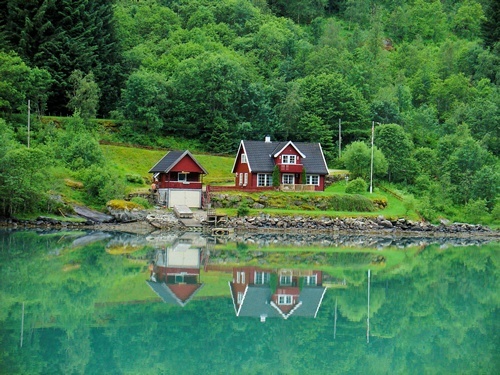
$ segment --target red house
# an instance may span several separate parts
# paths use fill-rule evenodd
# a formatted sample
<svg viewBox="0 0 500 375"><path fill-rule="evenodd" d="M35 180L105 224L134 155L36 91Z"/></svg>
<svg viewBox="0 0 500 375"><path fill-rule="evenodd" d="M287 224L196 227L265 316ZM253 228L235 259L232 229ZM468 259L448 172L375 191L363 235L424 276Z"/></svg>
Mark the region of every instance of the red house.
<svg viewBox="0 0 500 375"><path fill-rule="evenodd" d="M320 143L291 142L272 142L268 136L264 141L241 141L234 163L232 171L235 175L235 185L243 190L248 189L271 189L273 184L273 173L277 167L279 173L279 182L282 190L302 190L323 191L325 186L325 177L329 173Z"/></svg>
<svg viewBox="0 0 500 375"><path fill-rule="evenodd" d="M269 317L280 317L287 319L291 316L316 317L326 290L322 285L322 271L312 271L281 269L277 271L267 270L256 267L240 267L233 269L233 280L229 283L236 316L258 317L263 321Z"/></svg>
<svg viewBox="0 0 500 375"><path fill-rule="evenodd" d="M169 207L176 205L182 205L199 208L202 206L202 176L208 173L199 163L190 152L186 151L170 151L150 169L149 173L152 173L158 192L159 202Z"/></svg>
<svg viewBox="0 0 500 375"><path fill-rule="evenodd" d="M162 251L157 251L155 259L154 272L154 280L148 280L147 283L152 289L165 303L176 304L183 307L193 298L203 285L200 281L201 249L193 247L190 243L178 243Z"/></svg>

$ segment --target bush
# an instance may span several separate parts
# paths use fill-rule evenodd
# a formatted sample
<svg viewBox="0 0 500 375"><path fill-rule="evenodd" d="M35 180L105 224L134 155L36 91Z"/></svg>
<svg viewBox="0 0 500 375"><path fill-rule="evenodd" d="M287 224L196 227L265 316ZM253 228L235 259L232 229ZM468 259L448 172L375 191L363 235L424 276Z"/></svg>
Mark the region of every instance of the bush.
<svg viewBox="0 0 500 375"><path fill-rule="evenodd" d="M478 223L482 222L484 217L488 216L487 203L485 199L480 199L476 200L470 200L465 206L465 215L468 221L474 223Z"/></svg>
<svg viewBox="0 0 500 375"><path fill-rule="evenodd" d="M135 197L131 199L131 202L135 203L141 206L146 209L152 208L153 207L151 203L146 199L141 197Z"/></svg>
<svg viewBox="0 0 500 375"><path fill-rule="evenodd" d="M349 194L358 194L366 192L368 188L368 184L361 178L357 178L349 182L346 187L345 192Z"/></svg>
<svg viewBox="0 0 500 375"><path fill-rule="evenodd" d="M144 180L142 176L137 174L127 174L126 177L126 181L131 183L142 184L144 183Z"/></svg>
<svg viewBox="0 0 500 375"><path fill-rule="evenodd" d="M112 209L121 210L126 210L124 209L130 210L135 209L139 209L143 208L142 204L139 203L134 201L135 198L130 201L123 200L119 199L115 199L110 201L108 201L106 205Z"/></svg>
<svg viewBox="0 0 500 375"><path fill-rule="evenodd" d="M249 211L248 203L245 201L243 201L239 206L237 210L237 215L238 217L242 217L248 215L250 210Z"/></svg>

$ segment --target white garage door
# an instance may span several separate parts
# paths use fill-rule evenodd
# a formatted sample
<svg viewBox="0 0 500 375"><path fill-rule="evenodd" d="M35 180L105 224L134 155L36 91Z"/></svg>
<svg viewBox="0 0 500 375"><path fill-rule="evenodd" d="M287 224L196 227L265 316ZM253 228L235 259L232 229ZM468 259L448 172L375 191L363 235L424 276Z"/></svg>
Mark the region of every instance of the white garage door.
<svg viewBox="0 0 500 375"><path fill-rule="evenodd" d="M184 205L188 207L201 208L201 190L177 190L171 189L169 198L168 203L169 201L169 209L177 205Z"/></svg>

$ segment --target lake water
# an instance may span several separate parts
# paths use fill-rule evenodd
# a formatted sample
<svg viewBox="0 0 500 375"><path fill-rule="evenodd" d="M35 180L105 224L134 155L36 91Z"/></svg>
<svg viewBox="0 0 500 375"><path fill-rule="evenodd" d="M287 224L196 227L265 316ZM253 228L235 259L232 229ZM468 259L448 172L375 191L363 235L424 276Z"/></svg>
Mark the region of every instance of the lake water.
<svg viewBox="0 0 500 375"><path fill-rule="evenodd" d="M192 233L154 233L147 236L118 233L79 232L0 231L0 374L436 374L496 374L500 373L499 338L499 286L500 247L498 242L415 237L402 239L372 236L246 234L227 238L215 238Z"/></svg>

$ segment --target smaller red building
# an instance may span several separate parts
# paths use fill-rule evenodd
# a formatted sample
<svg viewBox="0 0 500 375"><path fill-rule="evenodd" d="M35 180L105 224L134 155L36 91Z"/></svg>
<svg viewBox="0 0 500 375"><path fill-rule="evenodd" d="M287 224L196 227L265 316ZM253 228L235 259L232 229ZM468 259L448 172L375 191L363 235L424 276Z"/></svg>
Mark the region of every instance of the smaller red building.
<svg viewBox="0 0 500 375"><path fill-rule="evenodd" d="M265 141L241 141L234 163L232 171L235 175L235 186L243 190L271 189L273 185L273 172L277 169L279 173L279 182L282 190L294 190L323 191L325 186L325 177L329 173L320 143L291 142L272 142L268 136Z"/></svg>
<svg viewBox="0 0 500 375"><path fill-rule="evenodd" d="M171 151L168 153L150 169L149 173L153 173L153 179L157 189L160 203L170 207L177 205L184 205L188 207L200 208L202 205L202 176L208 173L188 150L184 151Z"/></svg>

